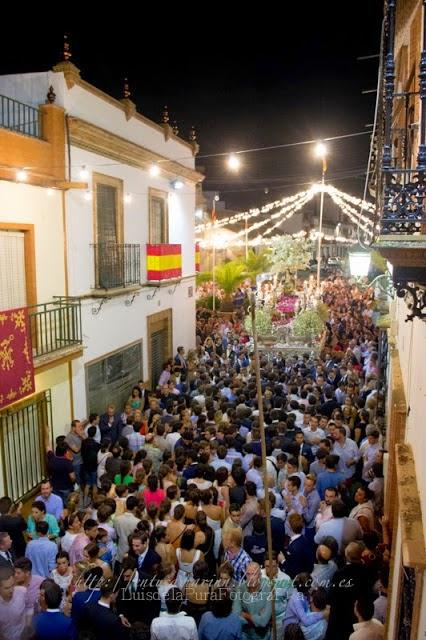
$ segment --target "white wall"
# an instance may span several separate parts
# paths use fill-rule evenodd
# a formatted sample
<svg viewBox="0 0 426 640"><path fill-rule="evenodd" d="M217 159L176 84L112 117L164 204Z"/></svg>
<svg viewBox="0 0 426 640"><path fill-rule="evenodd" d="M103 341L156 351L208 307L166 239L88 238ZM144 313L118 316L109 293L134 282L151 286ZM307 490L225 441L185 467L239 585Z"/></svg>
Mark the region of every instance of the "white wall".
<svg viewBox="0 0 426 640"><path fill-rule="evenodd" d="M58 191L49 196L45 188L23 184L4 181L0 181L0 223L22 223L34 225L37 298L37 303L44 303L52 300L52 296L65 294L65 279L62 207L61 202L61 193Z"/></svg>
<svg viewBox="0 0 426 640"><path fill-rule="evenodd" d="M416 319L411 322L405 322L407 310L404 300L398 299L396 308L397 314L397 342L408 411L406 434L406 441L411 444L415 461L417 480L421 502L424 532L426 529L426 466L424 462L424 453L426 449L426 430L425 426L426 404L426 368L424 364L424 357L426 353L426 322Z"/></svg>
<svg viewBox="0 0 426 640"><path fill-rule="evenodd" d="M123 194L130 193L132 197L132 203L124 203L124 242L140 244L142 252L141 259L141 280L146 282L146 244L149 240L149 188L155 188L169 193L169 242L182 244L182 276L186 277L195 274L195 236L194 232L195 186L186 184L182 190L174 190L170 185L169 180L162 177L153 178L146 172L136 168L114 162L102 156L72 147L71 152L72 175L73 179L79 180L79 172L84 164L90 174L89 183L91 188L91 173L95 172L123 180ZM89 245L95 241L94 235L93 214L94 202L85 200L84 191L71 190L66 195L70 295L86 294L93 287L94 281L93 250Z"/></svg>
<svg viewBox="0 0 426 640"><path fill-rule="evenodd" d="M191 278L180 283L173 293L174 285L158 289L152 301L146 298L155 291L151 288L141 290L130 307L125 305L126 295L113 298L105 304L97 315L92 313L92 309L96 309L100 300L83 300L82 312L83 338L85 346L83 358L73 361L73 383L75 415L80 418L86 417L86 399L85 364L115 350L122 348L133 342L142 340L143 348L143 379L149 379L148 361L147 316L172 308L173 325L173 351L176 351L177 346L182 345L189 349L195 346L195 279ZM188 288L192 286L194 295L188 298Z"/></svg>
<svg viewBox="0 0 426 640"><path fill-rule="evenodd" d="M71 90L66 87L63 73L48 72L17 74L0 76L0 94L6 96L35 107L45 103L49 87L53 86L56 97L56 104L63 106L70 115L83 119L150 150L173 160L178 159L180 163L190 168L194 168L194 159L190 148L174 138L165 141L163 130L135 118L127 121L124 112L113 104L76 84ZM162 104L158 104L159 118L162 110Z"/></svg>

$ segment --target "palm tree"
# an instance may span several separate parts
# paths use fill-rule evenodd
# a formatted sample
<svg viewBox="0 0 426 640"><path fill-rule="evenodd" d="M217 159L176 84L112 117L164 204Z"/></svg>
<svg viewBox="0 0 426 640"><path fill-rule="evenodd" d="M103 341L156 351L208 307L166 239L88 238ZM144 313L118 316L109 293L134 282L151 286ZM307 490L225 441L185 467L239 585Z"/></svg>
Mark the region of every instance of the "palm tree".
<svg viewBox="0 0 426 640"><path fill-rule="evenodd" d="M250 281L255 281L257 275L268 272L272 264L271 259L270 251L266 249L262 249L259 253L255 253L254 249L250 249L246 259L242 261L245 267L247 276L252 280Z"/></svg>
<svg viewBox="0 0 426 640"><path fill-rule="evenodd" d="M231 261L215 267L215 280L217 288L222 290L224 294L224 298L221 304L221 309L225 311L233 310L232 300L232 296L236 289L244 280L247 276L245 265L237 261ZM213 276L212 272L203 272L197 276L197 284L201 284L203 282L208 282L213 280Z"/></svg>

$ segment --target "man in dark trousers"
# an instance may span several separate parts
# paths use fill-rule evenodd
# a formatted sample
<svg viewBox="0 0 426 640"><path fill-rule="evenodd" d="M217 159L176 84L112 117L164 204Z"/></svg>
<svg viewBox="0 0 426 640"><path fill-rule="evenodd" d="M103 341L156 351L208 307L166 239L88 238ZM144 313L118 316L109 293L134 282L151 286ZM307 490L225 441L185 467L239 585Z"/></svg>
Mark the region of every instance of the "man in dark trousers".
<svg viewBox="0 0 426 640"><path fill-rule="evenodd" d="M372 587L371 579L371 575L367 566L362 563L362 546L356 542L350 542L345 549L345 558L346 562L345 566L334 574L332 586L329 593L329 600L331 607L329 620L326 637L326 640L335 640L337 637L340 640L348 640L353 630L353 624L357 622L354 612L354 604L361 596L365 597L369 595Z"/></svg>
<svg viewBox="0 0 426 640"><path fill-rule="evenodd" d="M287 547L284 552L286 561L282 562L284 554L279 554L278 559L280 562L280 568L293 579L300 573L312 573L314 562L313 545L302 533L304 526L304 521L302 515L297 513L292 513L288 518L291 530L293 534Z"/></svg>
<svg viewBox="0 0 426 640"><path fill-rule="evenodd" d="M85 629L89 630L95 640L104 640L108 639L121 640L127 640L129 634L130 624L124 616L119 616L114 612L113 608L117 595L115 589L117 585L116 579L112 578L102 583L100 589L100 598L98 602L86 605L83 614L83 625Z"/></svg>
<svg viewBox="0 0 426 640"><path fill-rule="evenodd" d="M137 622L142 622L149 628L153 619L160 615L161 600L160 599L157 585L158 581L156 577L141 572L137 572L134 558L127 557L123 563L118 581L117 612L123 615L132 625Z"/></svg>
<svg viewBox="0 0 426 640"><path fill-rule="evenodd" d="M106 438L110 439L113 444L117 441L121 434L122 423L120 415L115 413L115 406L112 404L108 405L106 413L101 416L100 420L99 427L101 434L102 439Z"/></svg>

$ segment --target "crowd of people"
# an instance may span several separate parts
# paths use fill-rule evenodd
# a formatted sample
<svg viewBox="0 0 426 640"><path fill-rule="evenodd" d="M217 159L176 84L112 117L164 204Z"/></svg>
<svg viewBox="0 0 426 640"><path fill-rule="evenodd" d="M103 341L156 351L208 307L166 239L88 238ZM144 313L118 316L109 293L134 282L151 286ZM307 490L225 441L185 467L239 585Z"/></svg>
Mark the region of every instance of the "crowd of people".
<svg viewBox="0 0 426 640"><path fill-rule="evenodd" d="M339 276L323 282L322 298L329 308L324 350L318 358L308 353L286 357L281 352L262 353L260 363L267 465L262 464L259 407L250 342L240 318L220 316L206 309L197 311L197 347L188 356L180 346L174 359L166 363L156 388L148 391L141 380L134 386L124 407L108 406L104 415L92 414L85 421L73 420L69 433L58 438L47 454L48 475L26 518L7 496L0 499L0 638L7 640L69 638L167 640L268 640L272 635L280 640L372 640L383 638L387 601L389 544L387 524L383 517L383 402L378 384L377 333L371 319L371 291L364 292ZM270 512L272 550L268 548L266 512Z"/></svg>

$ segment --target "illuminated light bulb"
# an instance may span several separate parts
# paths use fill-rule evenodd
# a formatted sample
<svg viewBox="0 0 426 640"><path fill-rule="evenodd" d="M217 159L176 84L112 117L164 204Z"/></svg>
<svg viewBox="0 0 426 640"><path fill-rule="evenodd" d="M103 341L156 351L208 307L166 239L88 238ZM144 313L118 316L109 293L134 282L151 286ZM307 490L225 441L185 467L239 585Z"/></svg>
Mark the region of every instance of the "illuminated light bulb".
<svg viewBox="0 0 426 640"><path fill-rule="evenodd" d="M183 188L184 184L182 180L178 179L177 179L172 182L173 189L179 190Z"/></svg>
<svg viewBox="0 0 426 640"><path fill-rule="evenodd" d="M47 194L50 198L51 195L52 197L54 193L54 189L50 188L47 189Z"/></svg>
<svg viewBox="0 0 426 640"><path fill-rule="evenodd" d="M83 165L82 168L79 173L81 180L86 181L89 177L89 171L87 170L85 165Z"/></svg>
<svg viewBox="0 0 426 640"><path fill-rule="evenodd" d="M130 204L132 201L132 195L130 193L126 193L124 197L124 201L126 204Z"/></svg>
<svg viewBox="0 0 426 640"><path fill-rule="evenodd" d="M84 195L84 199L87 201L91 201L93 197L92 192L90 191L86 191Z"/></svg>
<svg viewBox="0 0 426 640"><path fill-rule="evenodd" d="M214 199L217 203L220 199L220 198L218 194L217 193L214 197Z"/></svg>
<svg viewBox="0 0 426 640"><path fill-rule="evenodd" d="M150 166L149 173L151 177L157 177L159 176L161 172L160 168L158 164L154 164Z"/></svg>
<svg viewBox="0 0 426 640"><path fill-rule="evenodd" d="M318 142L315 147L314 151L315 157L323 159L327 154L327 149L326 145L322 142Z"/></svg>
<svg viewBox="0 0 426 640"><path fill-rule="evenodd" d="M197 208L195 212L195 217L198 219L202 219L203 215L203 210L201 208Z"/></svg>
<svg viewBox="0 0 426 640"><path fill-rule="evenodd" d="M241 162L239 158L234 154L230 154L230 155L227 160L227 165L229 169L233 171L237 171L239 170L241 166Z"/></svg>
<svg viewBox="0 0 426 640"><path fill-rule="evenodd" d="M27 180L28 176L27 172L23 169L19 170L18 169L16 176L16 180L19 182L24 182Z"/></svg>

